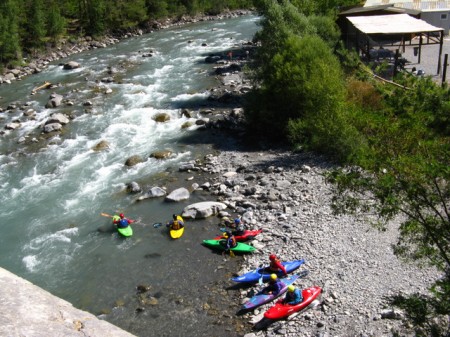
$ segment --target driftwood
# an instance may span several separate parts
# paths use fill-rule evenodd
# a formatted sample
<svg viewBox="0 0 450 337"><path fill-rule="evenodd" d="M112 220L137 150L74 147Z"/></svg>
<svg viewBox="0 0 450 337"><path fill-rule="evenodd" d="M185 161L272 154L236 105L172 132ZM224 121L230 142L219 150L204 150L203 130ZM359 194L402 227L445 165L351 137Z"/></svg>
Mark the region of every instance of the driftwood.
<svg viewBox="0 0 450 337"><path fill-rule="evenodd" d="M42 89L47 89L51 87L52 85L52 83L46 81L43 85L40 86L33 89L32 92L32 93L36 93L38 91Z"/></svg>

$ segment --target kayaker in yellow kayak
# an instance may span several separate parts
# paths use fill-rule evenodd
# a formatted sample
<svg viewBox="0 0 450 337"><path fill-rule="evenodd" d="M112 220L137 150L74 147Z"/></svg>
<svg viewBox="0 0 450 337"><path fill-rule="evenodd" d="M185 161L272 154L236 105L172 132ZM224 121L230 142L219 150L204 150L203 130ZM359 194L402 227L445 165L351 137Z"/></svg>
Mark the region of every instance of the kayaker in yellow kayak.
<svg viewBox="0 0 450 337"><path fill-rule="evenodd" d="M165 225L171 229L169 230L178 230L184 227L184 222L183 218L179 215L173 214L173 219Z"/></svg>

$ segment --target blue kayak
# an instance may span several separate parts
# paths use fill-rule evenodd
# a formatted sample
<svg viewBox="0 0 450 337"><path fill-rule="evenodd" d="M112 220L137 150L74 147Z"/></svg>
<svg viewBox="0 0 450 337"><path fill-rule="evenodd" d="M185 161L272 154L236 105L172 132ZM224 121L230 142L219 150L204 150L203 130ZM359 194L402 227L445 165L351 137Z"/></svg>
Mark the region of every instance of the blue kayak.
<svg viewBox="0 0 450 337"><path fill-rule="evenodd" d="M255 308L271 301L280 296L286 292L289 285L293 284L298 277L299 279L299 275L291 275L282 279L283 286L279 293L275 295L273 294L267 294L261 293L264 289L259 292L248 301L242 305L241 310L246 311L251 310Z"/></svg>
<svg viewBox="0 0 450 337"><path fill-rule="evenodd" d="M267 282L270 278L270 274L274 272L272 272L265 270L268 267L262 267L249 272L243 275L236 277L232 278L232 281L237 282L257 283L262 277L262 282ZM303 264L305 263L304 259L301 260L297 260L285 262L281 262L286 269L287 273L291 273L297 269ZM279 277L283 277L283 273L280 271L276 273Z"/></svg>

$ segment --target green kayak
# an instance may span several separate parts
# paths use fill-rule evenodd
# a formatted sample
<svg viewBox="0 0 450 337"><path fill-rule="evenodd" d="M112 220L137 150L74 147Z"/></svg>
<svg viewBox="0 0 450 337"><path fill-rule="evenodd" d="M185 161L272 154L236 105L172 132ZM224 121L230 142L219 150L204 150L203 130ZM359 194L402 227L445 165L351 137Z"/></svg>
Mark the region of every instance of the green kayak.
<svg viewBox="0 0 450 337"><path fill-rule="evenodd" d="M113 222L113 225L116 226L117 230L119 234L125 237L129 237L132 236L133 232L133 231L130 225L127 225L129 226L123 228L117 227L118 226L114 223L120 220L120 217L116 215L115 214L112 218Z"/></svg>
<svg viewBox="0 0 450 337"><path fill-rule="evenodd" d="M128 226L124 228L117 228L118 233L123 236L125 237L129 237L132 236L133 232L133 231L131 227L132 226Z"/></svg>
<svg viewBox="0 0 450 337"><path fill-rule="evenodd" d="M225 250L225 240L203 240L203 244L208 247L215 249L221 250ZM234 252L246 253L250 253L256 250L254 247L240 242L238 242L236 247L230 249Z"/></svg>

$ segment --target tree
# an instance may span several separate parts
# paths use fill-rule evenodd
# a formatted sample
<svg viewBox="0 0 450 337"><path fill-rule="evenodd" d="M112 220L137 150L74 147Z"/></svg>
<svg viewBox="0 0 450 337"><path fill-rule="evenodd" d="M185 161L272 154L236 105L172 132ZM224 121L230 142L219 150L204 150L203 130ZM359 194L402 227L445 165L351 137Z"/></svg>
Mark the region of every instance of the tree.
<svg viewBox="0 0 450 337"><path fill-rule="evenodd" d="M47 35L51 38L55 43L59 37L65 33L66 25L66 20L61 14L58 4L53 0L50 5L50 9L48 13L47 22Z"/></svg>
<svg viewBox="0 0 450 337"><path fill-rule="evenodd" d="M7 0L0 3L0 62L5 63L21 59L21 52L19 30L19 7L16 0Z"/></svg>
<svg viewBox="0 0 450 337"><path fill-rule="evenodd" d="M164 17L168 15L167 4L167 2L163 0L146 0L145 6L146 6L147 15L149 18L156 19Z"/></svg>
<svg viewBox="0 0 450 337"><path fill-rule="evenodd" d="M25 25L26 33L24 34L25 38L25 43L28 48L35 49L40 49L44 45L45 41L46 34L45 21L45 16L43 10L43 5L42 0L32 0L28 7L26 13L27 20Z"/></svg>

